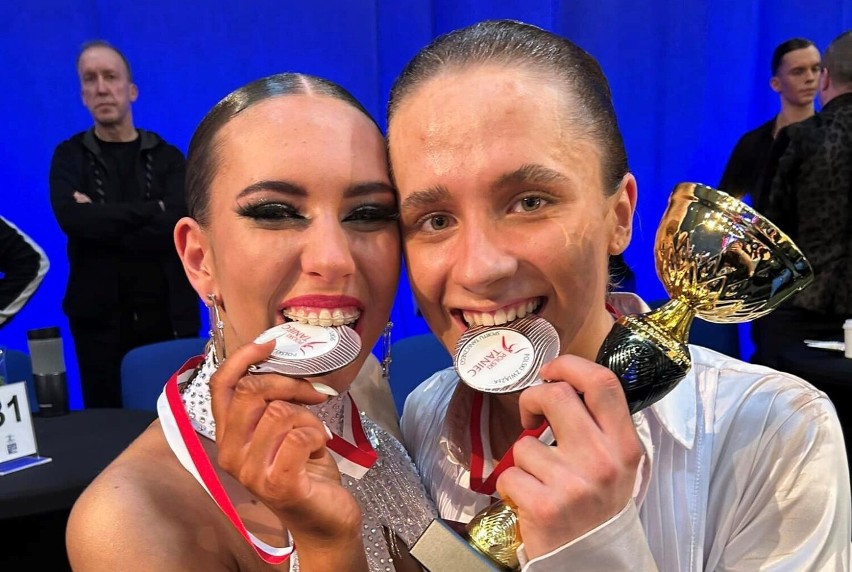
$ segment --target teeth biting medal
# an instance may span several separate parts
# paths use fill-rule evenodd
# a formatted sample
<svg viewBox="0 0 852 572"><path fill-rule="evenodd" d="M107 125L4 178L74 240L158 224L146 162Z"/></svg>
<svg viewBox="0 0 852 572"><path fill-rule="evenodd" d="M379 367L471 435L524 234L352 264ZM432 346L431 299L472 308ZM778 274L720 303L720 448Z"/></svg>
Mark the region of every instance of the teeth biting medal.
<svg viewBox="0 0 852 572"><path fill-rule="evenodd" d="M327 374L349 365L360 354L361 344L359 335L352 329L346 326L322 326L293 322L287 322L268 329L255 339L255 343L264 343L275 339L275 347L268 359L249 368L250 373L278 373L294 377L309 377Z"/></svg>
<svg viewBox="0 0 852 572"><path fill-rule="evenodd" d="M498 326L482 326L471 328L462 335L457 344L454 356L454 366L461 380L473 389L488 393L507 393L521 390L541 382L538 372L544 363L558 356L560 347L558 334L551 324L543 318L531 314L512 322Z"/></svg>

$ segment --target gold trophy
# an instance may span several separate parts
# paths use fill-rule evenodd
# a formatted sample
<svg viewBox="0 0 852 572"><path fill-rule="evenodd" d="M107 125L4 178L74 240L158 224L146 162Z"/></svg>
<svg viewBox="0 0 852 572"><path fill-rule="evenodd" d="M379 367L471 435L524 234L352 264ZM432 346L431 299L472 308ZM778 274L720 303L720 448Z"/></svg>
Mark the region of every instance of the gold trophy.
<svg viewBox="0 0 852 572"><path fill-rule="evenodd" d="M648 313L623 316L618 319L599 350L597 362L610 368L620 378L632 414L660 400L683 379L692 365L686 342L693 317L717 323L737 323L753 320L770 312L782 302L814 281L812 268L796 245L772 223L744 203L723 192L701 184L683 183L675 186L657 232L655 243L655 264L657 273L671 299L659 308ZM476 516L465 528L466 551L472 553L464 556L446 536L449 526L433 523L410 551L431 572L462 569L456 565L464 559L466 572L482 570L515 570L519 567L516 552L522 541L517 514L509 500L495 502ZM428 541L418 550L421 540Z"/></svg>

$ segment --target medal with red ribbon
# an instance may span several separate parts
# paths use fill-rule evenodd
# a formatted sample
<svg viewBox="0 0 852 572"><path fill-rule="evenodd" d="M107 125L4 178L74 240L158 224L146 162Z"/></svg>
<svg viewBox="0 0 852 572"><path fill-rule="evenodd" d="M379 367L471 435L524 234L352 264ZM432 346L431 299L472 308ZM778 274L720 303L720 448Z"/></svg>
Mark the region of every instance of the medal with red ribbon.
<svg viewBox="0 0 852 572"><path fill-rule="evenodd" d="M549 322L535 315L531 315L506 325L490 327L473 328L464 334L457 343L454 363L462 381L476 390L471 405L469 432L471 447L470 476L470 488L476 492L491 496L495 495L497 478L507 469L514 465L513 444L491 471L491 457L485 453L487 445L485 438L488 434L488 403L483 393L502 393L518 391L541 382L537 372L543 364L559 355L560 344L557 332ZM539 427L522 431L515 443L529 435L550 446L555 442L555 437L547 422L543 422ZM607 310L617 318L618 313L610 304L606 304ZM509 354L522 356L517 358Z"/></svg>
<svg viewBox="0 0 852 572"><path fill-rule="evenodd" d="M191 382L197 367L204 359L201 355L188 361L168 381L158 401L158 413L165 436L171 448L185 469L193 475L239 532L265 562L275 565L286 561L296 546L274 547L264 542L248 531L223 486L199 438L198 431L215 440L215 435L211 428L195 427L187 411L179 387ZM363 428L358 409L350 395L340 396L343 413L343 436L333 434L332 438L326 445L334 458L340 471L357 480L364 476L377 460L377 456ZM193 386L198 403L209 401L208 379ZM213 373L212 363L203 363L202 371L207 368L207 378Z"/></svg>

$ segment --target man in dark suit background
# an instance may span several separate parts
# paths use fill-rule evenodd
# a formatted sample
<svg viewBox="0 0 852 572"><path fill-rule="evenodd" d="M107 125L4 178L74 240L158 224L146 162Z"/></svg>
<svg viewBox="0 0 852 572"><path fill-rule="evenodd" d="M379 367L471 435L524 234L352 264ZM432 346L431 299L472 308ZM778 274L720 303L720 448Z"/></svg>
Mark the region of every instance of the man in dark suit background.
<svg viewBox="0 0 852 572"><path fill-rule="evenodd" d="M775 138L779 131L786 126L814 115L814 102L820 70L820 54L812 41L802 38L793 38L778 45L772 55L770 86L779 96L780 112L771 119L755 129L746 133L740 138L731 154L719 184L720 189L739 198L749 195L753 205L758 206L760 201L759 192L763 186L762 176Z"/></svg>
<svg viewBox="0 0 852 572"><path fill-rule="evenodd" d="M809 119L789 126L779 133L766 174L768 182L764 213L797 243L814 268L815 282L770 314L752 323L752 334L756 351L751 361L777 368L778 355L790 344L799 343L804 339L840 339L844 321L852 317L852 30L831 41L823 56L819 85L821 111Z"/></svg>
<svg viewBox="0 0 852 572"><path fill-rule="evenodd" d="M70 272L62 309L68 316L78 360L85 407L121 407L120 364L125 353L134 347L178 337L198 336L200 325L199 303L183 272L173 244L172 233L176 221L186 214L184 191L185 160L182 152L152 132L135 128L131 108L138 95L126 56L105 41L95 41L85 44L76 59L82 98L94 121L94 126L57 145L50 170L50 195L53 211L62 230L66 233Z"/></svg>

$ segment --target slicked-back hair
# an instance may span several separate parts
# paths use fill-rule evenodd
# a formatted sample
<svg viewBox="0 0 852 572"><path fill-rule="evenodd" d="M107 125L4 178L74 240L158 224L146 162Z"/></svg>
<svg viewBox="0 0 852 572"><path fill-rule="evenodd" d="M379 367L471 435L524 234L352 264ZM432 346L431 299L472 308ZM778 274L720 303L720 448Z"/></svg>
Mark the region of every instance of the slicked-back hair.
<svg viewBox="0 0 852 572"><path fill-rule="evenodd" d="M81 47L76 58L76 69L79 71L80 60L86 51L93 48L105 48L111 50L119 56L125 66L128 80L131 84L133 81L133 77L131 67L128 60L123 52L106 40L97 39L85 42Z"/></svg>
<svg viewBox="0 0 852 572"><path fill-rule="evenodd" d="M839 86L852 87L852 29L836 37L828 46L822 59L822 66L829 71L831 80Z"/></svg>
<svg viewBox="0 0 852 572"><path fill-rule="evenodd" d="M374 119L358 100L348 90L333 82L313 75L294 73L281 73L253 81L237 89L218 102L205 116L199 124L192 137L187 154L186 175L186 199L189 213L202 227L207 224L209 216L209 190L218 167L217 144L216 136L223 126L239 114L255 104L272 98L297 94L314 94L327 96L343 101L364 114L380 130Z"/></svg>
<svg viewBox="0 0 852 572"><path fill-rule="evenodd" d="M393 83L387 110L388 134L389 140L393 136L390 126L391 120L402 101L422 84L446 72L455 72L478 66L496 64L542 75L560 82L571 96L569 105L563 112L579 132L590 137L602 150L602 167L604 188L608 194L614 193L628 170L626 152L614 109L608 82L596 60L579 46L564 38L536 26L512 20L489 20L439 36L418 52Z"/></svg>
<svg viewBox="0 0 852 572"><path fill-rule="evenodd" d="M771 70L772 76L777 76L781 64L783 59L786 54L793 51L810 47L815 45L812 41L805 38L793 38L783 42L776 47L773 53L771 61Z"/></svg>

